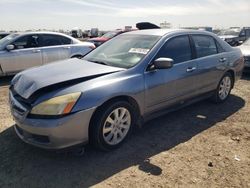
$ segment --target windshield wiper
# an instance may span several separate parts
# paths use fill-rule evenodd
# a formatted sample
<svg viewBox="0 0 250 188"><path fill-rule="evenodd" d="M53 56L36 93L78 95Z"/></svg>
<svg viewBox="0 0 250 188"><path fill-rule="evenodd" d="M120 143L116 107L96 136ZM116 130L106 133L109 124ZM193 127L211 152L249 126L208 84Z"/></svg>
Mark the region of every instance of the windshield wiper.
<svg viewBox="0 0 250 188"><path fill-rule="evenodd" d="M98 64L107 65L109 64L106 63L101 61L93 60L89 60L87 61L93 62Z"/></svg>

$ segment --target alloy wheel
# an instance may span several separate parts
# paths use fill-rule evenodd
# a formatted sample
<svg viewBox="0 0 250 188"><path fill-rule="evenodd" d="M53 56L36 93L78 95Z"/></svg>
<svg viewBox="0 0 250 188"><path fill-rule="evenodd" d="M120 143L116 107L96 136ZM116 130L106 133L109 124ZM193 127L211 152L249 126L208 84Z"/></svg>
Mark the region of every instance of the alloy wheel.
<svg viewBox="0 0 250 188"><path fill-rule="evenodd" d="M105 121L103 128L103 137L106 143L110 144L111 145L116 145L123 141L127 134L131 126L131 115L128 109L124 108L125 107L121 107L113 110L108 116Z"/></svg>
<svg viewBox="0 0 250 188"><path fill-rule="evenodd" d="M232 86L232 82L230 77L229 76L225 76L222 80L219 87L219 96L221 100L225 100L229 94Z"/></svg>

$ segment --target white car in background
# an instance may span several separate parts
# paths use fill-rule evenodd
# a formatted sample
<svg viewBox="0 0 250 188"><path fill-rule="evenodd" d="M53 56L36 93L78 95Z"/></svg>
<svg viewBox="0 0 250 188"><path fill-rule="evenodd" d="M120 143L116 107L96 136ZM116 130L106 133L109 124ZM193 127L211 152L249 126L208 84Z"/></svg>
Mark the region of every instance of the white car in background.
<svg viewBox="0 0 250 188"><path fill-rule="evenodd" d="M9 35L1 40L0 41L0 76L12 75L29 68L46 64L60 60L71 58L80 58L82 57L95 48L93 43L86 42L82 42L74 38L64 34L53 32L29 32L25 33L14 33Z"/></svg>
<svg viewBox="0 0 250 188"><path fill-rule="evenodd" d="M245 72L250 72L250 38L247 40L240 46L239 47L241 50L244 57L245 62L244 71Z"/></svg>

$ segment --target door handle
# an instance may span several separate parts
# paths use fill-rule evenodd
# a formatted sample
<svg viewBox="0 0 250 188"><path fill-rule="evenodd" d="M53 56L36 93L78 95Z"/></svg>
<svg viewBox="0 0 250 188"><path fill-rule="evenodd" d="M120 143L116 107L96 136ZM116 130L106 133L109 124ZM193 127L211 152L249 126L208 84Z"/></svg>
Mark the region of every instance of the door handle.
<svg viewBox="0 0 250 188"><path fill-rule="evenodd" d="M219 61L223 63L224 62L228 59L226 58L220 58Z"/></svg>
<svg viewBox="0 0 250 188"><path fill-rule="evenodd" d="M189 69L188 67L186 71L188 72L192 72L196 70L196 67L189 67Z"/></svg>
<svg viewBox="0 0 250 188"><path fill-rule="evenodd" d="M38 53L42 51L37 49L32 51L34 52L32 53Z"/></svg>
<svg viewBox="0 0 250 188"><path fill-rule="evenodd" d="M63 47L64 49L68 49L72 48L68 46L67 47Z"/></svg>

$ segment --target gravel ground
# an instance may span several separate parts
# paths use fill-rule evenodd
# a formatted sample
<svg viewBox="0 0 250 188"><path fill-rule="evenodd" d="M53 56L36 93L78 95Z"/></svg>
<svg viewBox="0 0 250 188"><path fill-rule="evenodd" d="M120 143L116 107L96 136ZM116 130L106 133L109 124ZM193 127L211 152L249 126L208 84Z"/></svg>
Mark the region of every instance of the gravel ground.
<svg viewBox="0 0 250 188"><path fill-rule="evenodd" d="M105 153L87 147L85 155L79 158L68 153L60 153L50 152L35 148L20 141L15 134L13 128L14 123L10 115L8 104L8 83L10 78L1 78L0 83L0 187L37 187L50 187L54 188L75 187L147 187L250 187L250 83L250 77L245 76L236 85L229 100L222 104L216 105L206 101L200 102L180 110L150 121L140 130L133 133L128 141L120 148L114 151Z"/></svg>

